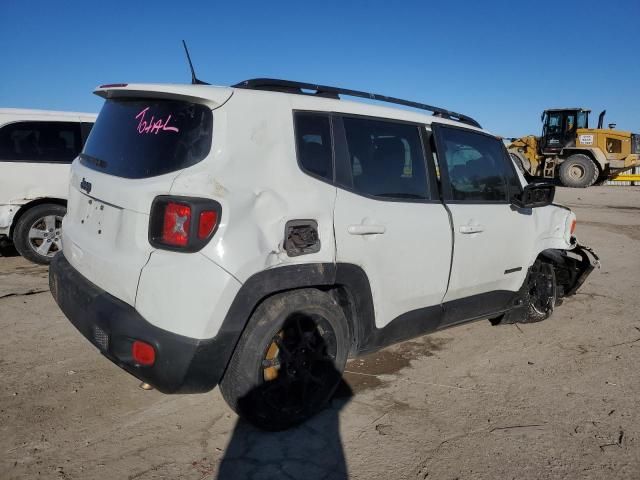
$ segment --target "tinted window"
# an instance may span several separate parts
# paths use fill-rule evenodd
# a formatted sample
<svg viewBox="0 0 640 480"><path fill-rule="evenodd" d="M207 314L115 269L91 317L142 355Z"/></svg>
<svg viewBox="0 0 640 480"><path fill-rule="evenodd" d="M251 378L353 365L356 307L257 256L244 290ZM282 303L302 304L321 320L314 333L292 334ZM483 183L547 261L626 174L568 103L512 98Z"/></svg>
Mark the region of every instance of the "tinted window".
<svg viewBox="0 0 640 480"><path fill-rule="evenodd" d="M113 175L128 178L142 178L160 175L191 166L204 159L210 151L212 139L212 110L204 105L172 100L142 99L118 99L106 101L92 129L81 156L82 163L90 168Z"/></svg>
<svg viewBox="0 0 640 480"><path fill-rule="evenodd" d="M378 120L344 117L344 125L351 166L354 190L366 194L380 197L404 199L428 199L428 191L423 148L418 126Z"/></svg>
<svg viewBox="0 0 640 480"><path fill-rule="evenodd" d="M578 115L578 123L577 128L588 128L588 114L585 112L579 112Z"/></svg>
<svg viewBox="0 0 640 480"><path fill-rule="evenodd" d="M440 127L438 131L440 140L439 160L445 162L454 201L455 200L480 201L507 201L507 185L505 177L507 173L507 168L512 168L506 162L504 146L500 140L490 136L466 130L455 128Z"/></svg>
<svg viewBox="0 0 640 480"><path fill-rule="evenodd" d="M81 125L81 129L83 145L87 139L94 124L92 123L86 122L82 122Z"/></svg>
<svg viewBox="0 0 640 480"><path fill-rule="evenodd" d="M73 122L17 122L6 125L0 129L0 160L64 163L70 163L78 154L81 148L80 124Z"/></svg>
<svg viewBox="0 0 640 480"><path fill-rule="evenodd" d="M312 174L317 175L330 181L333 181L333 164L330 122L328 115L316 114L299 113L295 115L295 126L298 161L303 169Z"/></svg>

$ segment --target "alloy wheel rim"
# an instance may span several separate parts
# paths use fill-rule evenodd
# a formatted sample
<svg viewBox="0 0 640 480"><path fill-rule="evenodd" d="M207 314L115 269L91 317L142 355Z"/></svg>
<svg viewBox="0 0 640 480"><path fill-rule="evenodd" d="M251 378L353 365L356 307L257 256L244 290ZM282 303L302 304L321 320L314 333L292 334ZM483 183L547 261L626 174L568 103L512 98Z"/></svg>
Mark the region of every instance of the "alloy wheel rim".
<svg viewBox="0 0 640 480"><path fill-rule="evenodd" d="M47 215L36 220L30 227L28 234L28 243L35 253L44 257L53 257L57 252L62 250L62 216L56 215Z"/></svg>

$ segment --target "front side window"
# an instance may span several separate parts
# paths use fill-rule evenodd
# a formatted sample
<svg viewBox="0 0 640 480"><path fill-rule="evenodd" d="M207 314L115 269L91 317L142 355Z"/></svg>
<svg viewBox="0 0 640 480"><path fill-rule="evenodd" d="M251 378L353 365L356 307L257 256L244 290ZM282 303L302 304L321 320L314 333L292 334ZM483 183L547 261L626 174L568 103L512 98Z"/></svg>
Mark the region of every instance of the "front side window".
<svg viewBox="0 0 640 480"><path fill-rule="evenodd" d="M582 129L588 128L588 113L586 112L578 112L577 128Z"/></svg>
<svg viewBox="0 0 640 480"><path fill-rule="evenodd" d="M551 113L548 117L547 129L547 133L552 134L556 134L561 132L562 128L562 117L561 113Z"/></svg>
<svg viewBox="0 0 640 480"><path fill-rule="evenodd" d="M429 194L425 166L425 159L419 127L415 125L363 118L343 117L354 190L359 193L384 198L407 199L427 199Z"/></svg>
<svg viewBox="0 0 640 480"><path fill-rule="evenodd" d="M439 139L439 157L441 164L440 168L446 168L451 188L451 196L453 200L477 202L503 202L508 200L508 190L506 178L511 166L506 162L504 146L501 141L491 136L463 129L446 127L438 127Z"/></svg>
<svg viewBox="0 0 640 480"><path fill-rule="evenodd" d="M154 99L111 99L106 101L90 133L80 158L83 166L112 175L127 178L147 178L172 172L189 167L201 161L209 154L211 148L213 118L211 109L205 105L176 100Z"/></svg>
<svg viewBox="0 0 640 480"><path fill-rule="evenodd" d="M301 167L307 172L320 177L329 181L333 181L333 160L330 121L329 116L325 114L305 113L297 113L295 116L295 128L297 155Z"/></svg>
<svg viewBox="0 0 640 480"><path fill-rule="evenodd" d="M81 150L81 143L80 126L79 122L50 122L27 121L8 124L0 129L0 160L54 163L71 163Z"/></svg>

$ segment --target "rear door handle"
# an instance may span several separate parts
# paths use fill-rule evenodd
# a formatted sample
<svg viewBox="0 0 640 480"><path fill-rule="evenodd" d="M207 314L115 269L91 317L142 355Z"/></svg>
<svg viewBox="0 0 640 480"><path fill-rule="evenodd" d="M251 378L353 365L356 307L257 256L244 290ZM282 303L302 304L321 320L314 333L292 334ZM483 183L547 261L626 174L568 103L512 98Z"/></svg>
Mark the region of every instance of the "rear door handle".
<svg viewBox="0 0 640 480"><path fill-rule="evenodd" d="M460 233L465 234L479 233L484 231L484 226L482 225L477 224L473 225L464 225L459 227L459 229Z"/></svg>
<svg viewBox="0 0 640 480"><path fill-rule="evenodd" d="M348 233L355 235L360 235L383 234L386 232L386 227L383 225L374 225L359 224L355 225L348 225Z"/></svg>

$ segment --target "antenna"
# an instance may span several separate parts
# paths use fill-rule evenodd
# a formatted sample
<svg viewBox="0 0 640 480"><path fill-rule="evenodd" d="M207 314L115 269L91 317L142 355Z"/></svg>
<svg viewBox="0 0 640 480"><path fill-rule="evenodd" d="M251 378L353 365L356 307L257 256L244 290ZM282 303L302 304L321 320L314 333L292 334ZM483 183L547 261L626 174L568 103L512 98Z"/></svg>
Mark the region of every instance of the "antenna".
<svg viewBox="0 0 640 480"><path fill-rule="evenodd" d="M182 41L183 45L187 58L191 72L191 84L198 85L210 85L209 83L199 80L196 76L195 72L190 56L186 43L183 39Z"/></svg>

